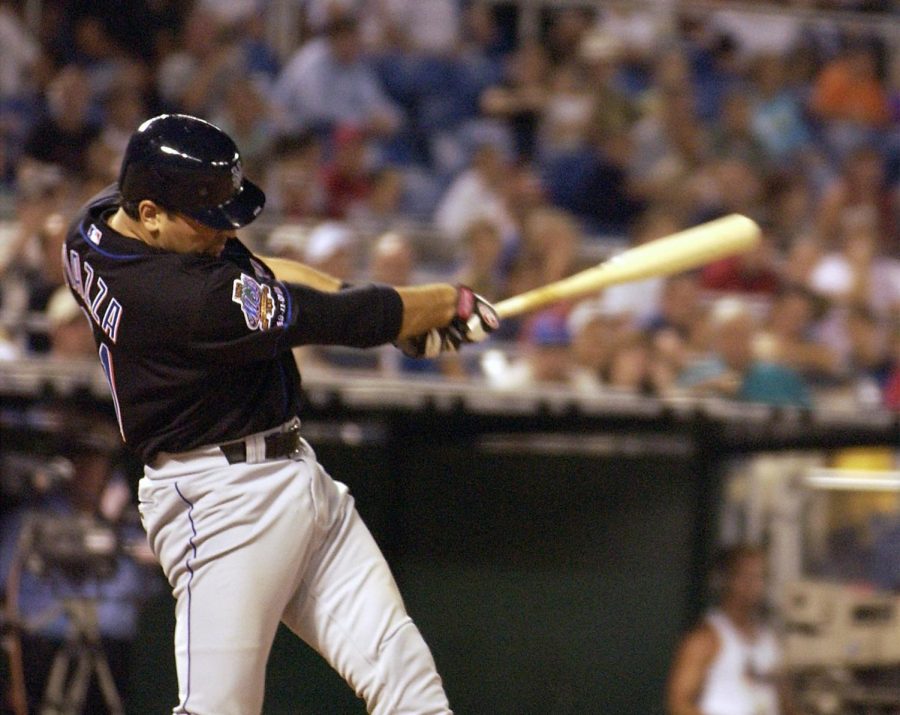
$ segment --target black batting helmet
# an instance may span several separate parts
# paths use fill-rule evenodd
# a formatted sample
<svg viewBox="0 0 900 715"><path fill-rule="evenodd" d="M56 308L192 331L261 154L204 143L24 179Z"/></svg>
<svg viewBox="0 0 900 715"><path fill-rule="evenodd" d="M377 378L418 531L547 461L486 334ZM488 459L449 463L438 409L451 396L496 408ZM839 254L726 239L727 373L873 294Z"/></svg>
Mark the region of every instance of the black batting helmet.
<svg viewBox="0 0 900 715"><path fill-rule="evenodd" d="M121 167L119 187L124 202L133 203L148 199L169 210L184 214L210 227L223 230L247 225L259 215L265 203L265 195L259 187L243 177L239 151L230 137L214 125L193 116L177 114L164 114L145 121L130 138Z"/></svg>

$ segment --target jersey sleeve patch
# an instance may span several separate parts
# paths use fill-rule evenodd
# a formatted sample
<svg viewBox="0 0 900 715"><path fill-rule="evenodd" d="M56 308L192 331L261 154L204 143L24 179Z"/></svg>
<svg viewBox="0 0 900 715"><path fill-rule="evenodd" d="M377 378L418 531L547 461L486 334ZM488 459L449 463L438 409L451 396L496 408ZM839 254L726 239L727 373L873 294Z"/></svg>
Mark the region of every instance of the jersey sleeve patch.
<svg viewBox="0 0 900 715"><path fill-rule="evenodd" d="M286 302L284 293L280 287L258 282L255 278L243 272L240 278L233 281L232 301L240 306L247 326L251 330L265 331L275 327L281 327L285 324Z"/></svg>

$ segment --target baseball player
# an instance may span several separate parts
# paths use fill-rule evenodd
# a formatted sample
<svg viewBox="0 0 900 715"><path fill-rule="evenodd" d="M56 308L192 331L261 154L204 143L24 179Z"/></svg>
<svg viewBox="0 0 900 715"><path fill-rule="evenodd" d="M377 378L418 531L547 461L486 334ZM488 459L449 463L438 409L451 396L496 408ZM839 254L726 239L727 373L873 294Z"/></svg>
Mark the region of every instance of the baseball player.
<svg viewBox="0 0 900 715"><path fill-rule="evenodd" d="M428 647L407 613L384 558L357 513L346 487L328 476L301 435L299 377L290 349L310 343L368 347L395 341L406 353L427 357L483 338L499 324L493 307L465 287L437 284L406 288L371 285L352 287L297 262L256 257L233 234L255 219L264 207L264 192L243 177L239 152L231 139L215 126L187 115L162 115L144 122L129 140L118 183L87 202L69 231L63 255L67 283L88 316L114 402L121 435L147 466L139 486L140 511L150 546L160 562L176 597L175 651L179 686L178 714L219 715L260 713L263 701L265 665L279 620L323 655L375 713L448 713L448 702Z"/></svg>

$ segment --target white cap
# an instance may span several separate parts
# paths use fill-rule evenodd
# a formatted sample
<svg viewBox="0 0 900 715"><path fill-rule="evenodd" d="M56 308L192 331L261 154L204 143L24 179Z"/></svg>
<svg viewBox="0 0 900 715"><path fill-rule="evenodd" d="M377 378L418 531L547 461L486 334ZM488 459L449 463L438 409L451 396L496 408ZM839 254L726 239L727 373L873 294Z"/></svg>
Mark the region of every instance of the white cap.
<svg viewBox="0 0 900 715"><path fill-rule="evenodd" d="M302 250L307 241L309 233L308 227L298 223L286 223L278 226L273 229L269 235L267 241L269 250L278 254L295 252L299 254Z"/></svg>
<svg viewBox="0 0 900 715"><path fill-rule="evenodd" d="M82 313L80 307L67 286L61 286L54 291L47 305L45 312L48 321L51 328L56 328L62 325L70 323L76 317Z"/></svg>
<svg viewBox="0 0 900 715"><path fill-rule="evenodd" d="M602 297L582 301L573 308L568 316L567 323L567 327L571 335L577 335L588 325L598 319L609 320L615 320L621 317L622 313L615 310L611 310Z"/></svg>
<svg viewBox="0 0 900 715"><path fill-rule="evenodd" d="M304 259L311 263L320 263L330 258L340 251L351 247L354 241L354 234L350 228L340 222L325 222L315 227L309 235L304 251Z"/></svg>

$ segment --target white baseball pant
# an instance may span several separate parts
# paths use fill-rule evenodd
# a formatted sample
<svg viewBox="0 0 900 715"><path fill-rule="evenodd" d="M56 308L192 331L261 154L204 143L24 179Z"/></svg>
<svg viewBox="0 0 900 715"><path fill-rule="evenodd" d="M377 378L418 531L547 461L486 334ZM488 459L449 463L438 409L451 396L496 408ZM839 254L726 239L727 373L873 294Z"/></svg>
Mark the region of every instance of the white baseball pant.
<svg viewBox="0 0 900 715"><path fill-rule="evenodd" d="M196 715L256 715L262 709L266 664L279 620L320 653L366 703L369 712L378 715L451 713L432 655L406 610L387 563L358 514L346 486L333 480L320 466L311 447L304 441L300 459L229 464L218 447L212 446L178 454L163 454L146 470L139 486L140 513L150 543L173 589L176 602L175 650L180 700L173 713Z"/></svg>

